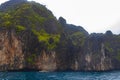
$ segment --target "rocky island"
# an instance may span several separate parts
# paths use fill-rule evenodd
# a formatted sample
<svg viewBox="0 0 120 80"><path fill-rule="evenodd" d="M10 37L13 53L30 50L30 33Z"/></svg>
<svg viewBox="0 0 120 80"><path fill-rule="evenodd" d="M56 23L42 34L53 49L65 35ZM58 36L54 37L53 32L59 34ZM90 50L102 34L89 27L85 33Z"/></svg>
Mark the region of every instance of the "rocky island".
<svg viewBox="0 0 120 80"><path fill-rule="evenodd" d="M0 5L0 71L17 71L21 70L22 71L26 70L47 71L66 71L70 70L77 71L101 71L116 70L120 70L120 35L116 35L114 34L110 31L106 31L106 33L105 34L101 33L95 33L89 34L83 27L79 26L74 26L76 25L66 23L66 20L62 17L60 17L58 21L49 9L47 9L44 5L37 3L33 1L21 0L10 0Z"/></svg>

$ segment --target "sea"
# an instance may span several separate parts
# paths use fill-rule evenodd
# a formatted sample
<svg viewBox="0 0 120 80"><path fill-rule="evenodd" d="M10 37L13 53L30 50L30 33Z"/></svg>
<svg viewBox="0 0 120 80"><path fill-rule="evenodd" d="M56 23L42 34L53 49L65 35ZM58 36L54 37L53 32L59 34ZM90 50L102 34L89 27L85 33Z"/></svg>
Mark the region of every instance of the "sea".
<svg viewBox="0 0 120 80"><path fill-rule="evenodd" d="M0 72L0 80L120 80L120 71L111 71L109 72Z"/></svg>

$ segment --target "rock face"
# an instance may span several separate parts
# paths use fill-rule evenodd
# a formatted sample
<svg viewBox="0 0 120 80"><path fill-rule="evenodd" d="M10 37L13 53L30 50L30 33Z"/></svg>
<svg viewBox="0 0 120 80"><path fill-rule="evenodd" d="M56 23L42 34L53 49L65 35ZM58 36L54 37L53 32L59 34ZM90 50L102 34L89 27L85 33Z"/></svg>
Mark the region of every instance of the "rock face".
<svg viewBox="0 0 120 80"><path fill-rule="evenodd" d="M22 70L39 70L52 71L56 70L56 60L55 62L56 55L55 51L46 52L43 50L42 49L41 54L36 54L28 52L30 51L25 50L25 44L26 45L23 40L23 43L21 39L21 37L16 35L15 31L14 30L10 30L2 29L0 31L0 71L7 71L5 70L9 71ZM32 45L32 43L28 43L30 44L31 47ZM29 48L27 45L26 47L28 47L27 49Z"/></svg>
<svg viewBox="0 0 120 80"><path fill-rule="evenodd" d="M24 58L24 54L22 52L22 44L18 37L15 36L14 32L11 32L7 30L0 30L0 70L2 71L7 70L11 70L22 69L24 66L24 60L25 62Z"/></svg>
<svg viewBox="0 0 120 80"><path fill-rule="evenodd" d="M80 26L76 26L72 24L67 24L65 19L61 17L60 17L58 21L53 15L51 11L50 11L44 6L40 4L33 2L27 2L27 0L21 0L17 2L17 0L11 0L2 4L0 7L0 38L0 71L4 71L27 70L49 71L65 71L69 70L80 71L99 71L116 70L116 69L120 70L120 35L115 35L110 31L108 31L104 34L100 33L96 33L88 34L88 33L84 28Z"/></svg>

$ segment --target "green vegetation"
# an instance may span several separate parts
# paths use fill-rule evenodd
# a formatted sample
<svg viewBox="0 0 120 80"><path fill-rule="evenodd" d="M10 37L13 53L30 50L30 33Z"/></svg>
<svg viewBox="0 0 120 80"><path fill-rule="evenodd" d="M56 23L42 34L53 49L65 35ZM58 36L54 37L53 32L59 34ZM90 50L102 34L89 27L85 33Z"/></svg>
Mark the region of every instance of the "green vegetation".
<svg viewBox="0 0 120 80"><path fill-rule="evenodd" d="M17 24L21 23L25 26L29 24L30 25L28 26L33 28L34 27L35 28L37 26L43 26L44 22L48 19L47 18L42 16L43 15L38 14L38 12L35 12L33 7L31 6L34 4L28 4L26 3L22 5L15 11L15 16L14 14L15 18L16 19L17 19L16 25ZM46 12L47 12L47 11L46 10ZM24 22L23 23L23 21L24 21Z"/></svg>
<svg viewBox="0 0 120 80"><path fill-rule="evenodd" d="M1 18L0 23L1 23L0 26L5 27L7 28L12 26L12 16L8 13L1 13L0 18Z"/></svg>
<svg viewBox="0 0 120 80"><path fill-rule="evenodd" d="M9 26L16 27L17 25L21 25L26 27L30 27L36 29L36 27L43 27L45 22L47 21L45 20L51 19L49 18L55 19L51 12L50 11L46 9L46 7L42 5L32 2L28 3L24 3L17 5L19 6L9 8L6 12L0 12L0 19L1 17L0 22L1 23L0 26L3 27L11 27Z"/></svg>
<svg viewBox="0 0 120 80"><path fill-rule="evenodd" d="M17 25L16 28L17 33L18 33L25 30L25 27L21 26L22 25Z"/></svg>
<svg viewBox="0 0 120 80"><path fill-rule="evenodd" d="M34 2L27 2L29 3L24 3L20 4L15 7L8 7L7 11L3 12L0 12L0 27L9 28L11 27L17 29L17 33L18 32L22 31L29 27L30 29L31 27L31 31L33 29L37 30L39 26L39 30L40 28L44 28L45 22L51 19L55 21L56 21L55 18L49 10L46 10L48 9L44 6Z"/></svg>
<svg viewBox="0 0 120 80"><path fill-rule="evenodd" d="M34 64L34 59L36 58L36 54L33 54L27 57L27 62L31 64Z"/></svg>
<svg viewBox="0 0 120 80"><path fill-rule="evenodd" d="M112 50L110 43L106 42L105 43L105 47L109 52L113 52L113 48Z"/></svg>
<svg viewBox="0 0 120 80"><path fill-rule="evenodd" d="M117 57L116 55L117 60L119 60L120 62L120 49L118 49L117 52Z"/></svg>
<svg viewBox="0 0 120 80"><path fill-rule="evenodd" d="M73 46L74 44L75 46L79 44L82 46L84 45L85 41L85 37L84 33L80 32L76 32L71 35L70 34L70 38L72 39Z"/></svg>
<svg viewBox="0 0 120 80"><path fill-rule="evenodd" d="M58 25L58 23L56 19L51 12L52 11L50 11L44 6L34 2L24 2L26 3L19 4L15 7L8 7L8 9L4 9L7 11L3 12L0 12L0 27L9 28L16 29L16 33L19 33L23 31L28 29L32 31L37 37L40 43L42 43L42 46L45 48L47 48L47 50L51 50L56 48L58 41L59 43L60 37L60 33L59 35L56 31L56 35L53 31L53 33L47 33L45 30L47 29L43 26L45 26L45 22L48 21L48 25L53 23L57 25ZM27 59L29 60L27 61L31 62L32 61L31 57ZM50 25L51 27L53 26L51 25Z"/></svg>
<svg viewBox="0 0 120 80"><path fill-rule="evenodd" d="M57 43L58 43L60 39L60 35L58 34L49 34L43 29L39 30L41 31L32 30L32 31L38 38L39 42L43 43L43 46L47 46L45 47L49 50L55 49L57 45Z"/></svg>

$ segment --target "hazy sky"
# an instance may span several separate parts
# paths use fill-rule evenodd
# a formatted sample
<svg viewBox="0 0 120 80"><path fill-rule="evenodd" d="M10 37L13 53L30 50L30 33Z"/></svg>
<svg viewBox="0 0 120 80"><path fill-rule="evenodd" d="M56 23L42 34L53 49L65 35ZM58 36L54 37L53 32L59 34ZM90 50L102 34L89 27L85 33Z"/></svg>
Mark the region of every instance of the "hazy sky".
<svg viewBox="0 0 120 80"><path fill-rule="evenodd" d="M111 30L113 33L120 34L120 0L32 0L38 2L42 4L46 5L46 7L50 9L57 18L61 17L60 16L64 17L67 21L69 23L82 26L90 33L93 32L100 32L104 33L107 30ZM0 4L2 2L8 1L6 0L0 0Z"/></svg>

